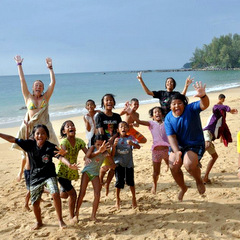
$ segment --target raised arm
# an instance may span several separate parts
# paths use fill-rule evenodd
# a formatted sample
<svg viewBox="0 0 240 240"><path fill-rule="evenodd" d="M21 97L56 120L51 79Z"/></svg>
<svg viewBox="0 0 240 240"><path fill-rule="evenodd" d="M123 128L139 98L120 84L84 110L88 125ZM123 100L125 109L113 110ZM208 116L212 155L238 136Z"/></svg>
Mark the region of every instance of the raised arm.
<svg viewBox="0 0 240 240"><path fill-rule="evenodd" d="M11 143L15 143L15 137L11 136L6 134L0 133L0 137L5 140Z"/></svg>
<svg viewBox="0 0 240 240"><path fill-rule="evenodd" d="M142 74L140 71L137 76L137 78L139 81L143 89L146 93L147 94L151 96L154 96L153 92L149 90L147 86L145 84L142 78Z"/></svg>
<svg viewBox="0 0 240 240"><path fill-rule="evenodd" d="M185 84L184 88L182 92L183 95L186 95L189 85L193 82L194 78L191 79L190 76L191 75L189 75L185 82Z"/></svg>
<svg viewBox="0 0 240 240"><path fill-rule="evenodd" d="M25 103L27 103L27 100L29 96L30 92L29 92L27 84L25 78L22 67L23 58L20 58L22 57L18 55L14 57L14 59L17 64L18 68L18 72L20 80L22 93L24 98Z"/></svg>
<svg viewBox="0 0 240 240"><path fill-rule="evenodd" d="M55 85L56 81L55 80L55 76L52 65L52 59L50 58L46 58L46 63L50 73L50 83L46 92L44 95L45 99L48 101L49 101L51 97L54 90Z"/></svg>
<svg viewBox="0 0 240 240"><path fill-rule="evenodd" d="M193 96L195 97L199 97L200 99L200 106L201 110L206 110L204 109L208 108L209 104L209 99L205 92L206 84L202 85L201 81L199 82L197 82L193 85L197 93L197 94Z"/></svg>

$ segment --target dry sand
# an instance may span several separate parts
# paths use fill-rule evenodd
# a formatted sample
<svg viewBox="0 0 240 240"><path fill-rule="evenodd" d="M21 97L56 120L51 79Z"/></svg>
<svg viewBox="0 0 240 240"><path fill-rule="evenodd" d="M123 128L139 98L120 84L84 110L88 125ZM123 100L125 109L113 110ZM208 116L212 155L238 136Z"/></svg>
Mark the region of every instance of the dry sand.
<svg viewBox="0 0 240 240"><path fill-rule="evenodd" d="M216 139L215 144L219 157L210 175L213 184L207 186L206 192L203 196L199 195L193 180L184 169L186 183L190 187L184 197L183 202L178 202L177 198L178 188L171 175L170 171L165 172L167 165L163 162L156 196L151 194L152 180L152 173L151 148L152 140L150 132L147 127L140 126L139 131L149 139L147 143L142 145L141 150L134 150L136 193L138 209L131 209L131 195L128 186L121 192L122 202L121 210L115 210L115 196L114 181L112 181L109 196L106 198L104 188L97 216L100 221L96 222L89 221L93 196L93 187L90 183L80 213L80 220L78 224L73 226L69 225L67 229L61 230L59 229L55 212L50 196L45 194L41 206L44 226L39 230L31 231L31 227L35 221L34 212L28 212L23 209L26 191L24 178L20 183L15 181L20 165L20 152L16 150L10 150L10 144L0 140L0 148L1 156L0 167L1 171L0 184L0 239L69 239L73 240L78 239L182 239L235 239L240 238L240 205L239 180L237 176L237 162L238 156L236 148L236 135L239 130L240 114L235 115L227 114L227 121L234 141L226 147ZM225 104L233 108L239 108L239 87L221 92L227 96ZM209 94L211 102L209 108L201 113L202 123L204 127L214 105L217 101L218 92ZM84 127L82 117L74 117L73 120L77 128L77 136L85 140ZM157 104L143 105L139 107L140 119L149 120L148 110ZM67 200L62 200L64 221L69 224ZM1 132L16 136L18 128L0 129ZM204 173L210 156L206 152L201 162L203 163L202 174ZM54 129L58 135L63 120L53 122ZM79 153L79 161L83 168L83 154ZM80 180L73 184L79 192ZM190 98L190 102L194 101L194 98Z"/></svg>

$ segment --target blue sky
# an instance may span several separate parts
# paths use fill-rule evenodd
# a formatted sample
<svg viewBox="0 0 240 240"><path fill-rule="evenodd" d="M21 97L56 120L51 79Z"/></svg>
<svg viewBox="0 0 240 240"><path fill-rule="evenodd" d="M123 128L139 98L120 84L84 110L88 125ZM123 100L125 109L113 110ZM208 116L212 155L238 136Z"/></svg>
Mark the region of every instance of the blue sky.
<svg viewBox="0 0 240 240"><path fill-rule="evenodd" d="M39 1L25 0L1 0L0 11L0 75L17 75L16 67L13 58L17 53L24 58L24 70L26 74L48 73L44 61L48 56L53 58L55 73L136 70L181 68L191 57L196 47L200 48L205 44L209 44L213 38L232 33L240 33L240 0L83 0L70 0L64 1L58 0L43 0Z"/></svg>

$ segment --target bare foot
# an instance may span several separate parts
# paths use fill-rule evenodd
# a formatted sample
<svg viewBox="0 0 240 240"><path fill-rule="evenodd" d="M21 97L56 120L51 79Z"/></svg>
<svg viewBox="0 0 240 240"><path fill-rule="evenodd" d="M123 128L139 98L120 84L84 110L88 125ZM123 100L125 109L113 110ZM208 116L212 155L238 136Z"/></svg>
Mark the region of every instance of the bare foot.
<svg viewBox="0 0 240 240"><path fill-rule="evenodd" d="M16 178L17 182L20 182L22 178L22 174L24 173L20 172L19 172Z"/></svg>
<svg viewBox="0 0 240 240"><path fill-rule="evenodd" d="M90 219L92 221L98 221L98 220L95 216L91 216Z"/></svg>
<svg viewBox="0 0 240 240"><path fill-rule="evenodd" d="M152 186L151 193L155 195L156 193L156 187Z"/></svg>
<svg viewBox="0 0 240 240"><path fill-rule="evenodd" d="M206 189L204 184L202 180L201 182L197 183L196 181L197 188L200 195L201 193L201 195L205 193Z"/></svg>
<svg viewBox="0 0 240 240"><path fill-rule="evenodd" d="M29 205L25 205L24 208L26 211L30 211L30 209Z"/></svg>
<svg viewBox="0 0 240 240"><path fill-rule="evenodd" d="M204 178L202 179L204 184L211 184L212 183L210 179L208 178Z"/></svg>
<svg viewBox="0 0 240 240"><path fill-rule="evenodd" d="M75 216L74 217L70 219L70 224L74 225L74 224L78 223L78 218L79 217Z"/></svg>
<svg viewBox="0 0 240 240"><path fill-rule="evenodd" d="M184 189L181 189L181 190L178 195L178 200L181 201L183 200L183 197L186 192L188 189L188 188L186 185Z"/></svg>
<svg viewBox="0 0 240 240"><path fill-rule="evenodd" d="M136 197L133 197L132 200L132 207L133 209L137 208L137 204Z"/></svg>
<svg viewBox="0 0 240 240"><path fill-rule="evenodd" d="M59 224L60 229L65 229L67 226L63 220L61 220L60 219Z"/></svg>
<svg viewBox="0 0 240 240"><path fill-rule="evenodd" d="M33 230L37 230L41 228L43 225L43 223L42 222L38 223L39 222L35 223L31 229Z"/></svg>

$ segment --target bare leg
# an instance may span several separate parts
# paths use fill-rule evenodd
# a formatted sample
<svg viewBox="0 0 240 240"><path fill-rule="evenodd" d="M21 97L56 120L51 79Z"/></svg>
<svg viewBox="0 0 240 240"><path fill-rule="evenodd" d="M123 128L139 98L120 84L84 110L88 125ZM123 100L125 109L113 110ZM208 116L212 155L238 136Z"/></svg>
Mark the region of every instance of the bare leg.
<svg viewBox="0 0 240 240"><path fill-rule="evenodd" d="M102 167L101 166L99 176L100 180L100 184L102 184L103 186L104 182L104 177L107 171L108 170L104 167L106 166Z"/></svg>
<svg viewBox="0 0 240 240"><path fill-rule="evenodd" d="M33 210L35 215L36 220L37 220L36 224L32 227L32 230L36 230L42 227L43 225L41 215L40 200L39 198L38 200L34 202L33 206Z"/></svg>
<svg viewBox="0 0 240 240"><path fill-rule="evenodd" d="M76 192L74 188L73 188L69 191L68 192L69 199L68 201L70 216L71 222L72 220L74 224L74 221L73 220L74 216L75 208L77 196Z"/></svg>
<svg viewBox="0 0 240 240"><path fill-rule="evenodd" d="M178 200L181 201L183 200L183 197L188 188L187 187L185 184L184 179L183 173L181 169L182 163L180 162L177 164L173 165L174 161L175 161L175 157L174 153L171 153L169 157L169 163L171 172L174 179L180 188L181 189L178 195Z"/></svg>
<svg viewBox="0 0 240 240"><path fill-rule="evenodd" d="M21 164L18 175L17 176L16 180L19 182L21 181L24 170L26 163L26 155L22 157Z"/></svg>
<svg viewBox="0 0 240 240"><path fill-rule="evenodd" d="M135 186L130 186L130 188L132 195L132 207L135 208L137 207L137 204L135 190Z"/></svg>
<svg viewBox="0 0 240 240"><path fill-rule="evenodd" d="M28 190L26 195L25 198L25 209L28 211L30 211L29 204L30 195L30 191Z"/></svg>
<svg viewBox="0 0 240 240"><path fill-rule="evenodd" d="M61 228L65 228L66 226L66 225L63 220L62 215L62 209L60 195L59 193L53 193L52 196L55 208L57 215L57 216L59 223L59 227Z"/></svg>
<svg viewBox="0 0 240 240"><path fill-rule="evenodd" d="M161 162L153 162L153 182L152 191L151 189L152 194L156 194L157 184L157 182L159 178L160 172Z"/></svg>
<svg viewBox="0 0 240 240"><path fill-rule="evenodd" d="M192 176L193 176L196 182L197 188L200 194L204 194L205 190L206 190L205 186L201 177L201 171L198 165L198 157L196 153L191 151L189 151L185 154L184 158L183 163L186 169L190 174Z"/></svg>
<svg viewBox="0 0 240 240"><path fill-rule="evenodd" d="M93 203L92 214L90 219L94 221L97 220L96 217L96 213L99 205L100 197L101 188L100 181L98 176L96 176L92 181L92 183L94 191L94 199Z"/></svg>
<svg viewBox="0 0 240 240"><path fill-rule="evenodd" d="M114 175L114 170L112 169L110 169L108 173L107 179L106 182L106 196L108 196L109 191L109 187L112 179Z"/></svg>
<svg viewBox="0 0 240 240"><path fill-rule="evenodd" d="M88 183L89 183L89 178L88 176L85 172L82 174L81 183L79 195L77 201L77 202L74 220L77 221L78 221L79 214L79 210L82 204L84 196L85 196Z"/></svg>
<svg viewBox="0 0 240 240"><path fill-rule="evenodd" d="M121 189L120 188L116 188L116 207L119 211L120 207L120 193Z"/></svg>
<svg viewBox="0 0 240 240"><path fill-rule="evenodd" d="M206 172L203 178L203 182L206 183L208 183L210 181L209 178L209 174L218 157L218 155L215 151L215 153L211 154L211 159L208 164L207 167Z"/></svg>

